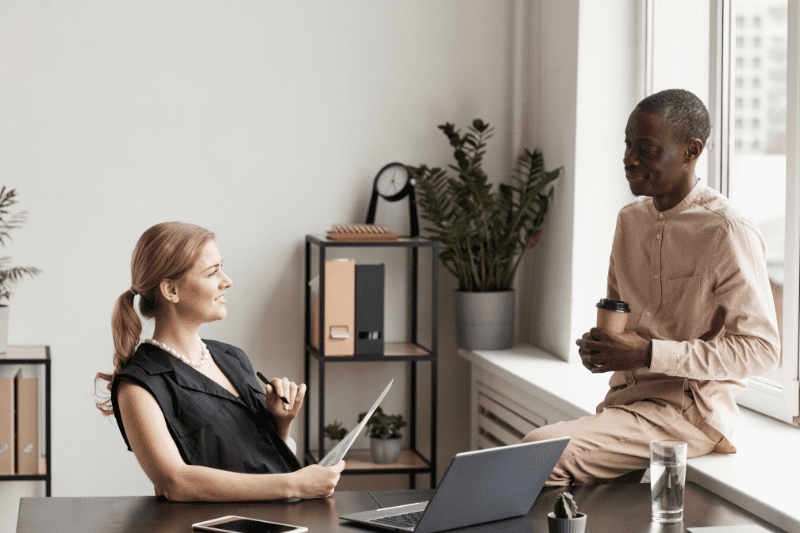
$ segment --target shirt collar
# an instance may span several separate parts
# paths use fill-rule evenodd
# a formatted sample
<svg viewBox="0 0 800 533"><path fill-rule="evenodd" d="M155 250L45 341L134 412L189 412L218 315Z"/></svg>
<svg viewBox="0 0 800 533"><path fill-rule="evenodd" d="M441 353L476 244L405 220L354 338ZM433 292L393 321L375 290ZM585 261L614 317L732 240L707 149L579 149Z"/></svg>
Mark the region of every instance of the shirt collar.
<svg viewBox="0 0 800 533"><path fill-rule="evenodd" d="M142 343L138 347L136 355L130 362L136 364L152 375L168 372L174 373L175 380L180 386L234 401L241 401L245 398L249 399L252 394L251 390L238 390L252 388L258 390L246 377L244 371L238 363L234 355L226 354L227 350L215 343L207 343L208 348L214 360L223 372L236 386L240 396L238 399L222 387L165 351L148 343Z"/></svg>
<svg viewBox="0 0 800 533"><path fill-rule="evenodd" d="M695 201L706 188L706 187L702 182L698 180L684 199L671 209L664 211L658 211L655 207L654 203L651 198L649 202L649 209L655 218L662 218L666 219L681 213L692 206Z"/></svg>

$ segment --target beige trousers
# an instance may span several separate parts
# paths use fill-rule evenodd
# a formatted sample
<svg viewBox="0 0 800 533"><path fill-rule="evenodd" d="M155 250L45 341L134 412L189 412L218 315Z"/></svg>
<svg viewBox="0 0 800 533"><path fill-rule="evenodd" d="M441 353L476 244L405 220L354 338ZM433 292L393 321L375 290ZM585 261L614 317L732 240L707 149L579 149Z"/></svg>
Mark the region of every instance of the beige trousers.
<svg viewBox="0 0 800 533"><path fill-rule="evenodd" d="M559 486L575 484L593 484L602 479L615 478L635 470L649 468L649 442L658 439L672 439L687 442L688 458L705 455L713 451L722 438L721 434L704 423L699 414L691 393L687 391L676 402L659 399L637 401L626 405L614 405L603 407L598 414L539 428L531 432L524 438L523 442L537 441L570 435L571 440L547 481L546 486Z"/></svg>

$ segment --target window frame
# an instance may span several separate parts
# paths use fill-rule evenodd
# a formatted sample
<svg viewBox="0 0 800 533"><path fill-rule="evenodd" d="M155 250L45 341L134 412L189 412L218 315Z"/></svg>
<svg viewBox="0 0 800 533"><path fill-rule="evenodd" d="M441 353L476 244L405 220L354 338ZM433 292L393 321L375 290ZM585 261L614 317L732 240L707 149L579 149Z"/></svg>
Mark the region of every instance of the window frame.
<svg viewBox="0 0 800 533"><path fill-rule="evenodd" d="M800 383L798 372L800 353L798 330L800 323L800 161L800 140L797 108L800 103L800 90L798 62L800 55L800 20L798 14L798 0L788 0L787 101L787 161L786 218L783 301L783 368L780 385L756 377L748 379L748 388L736 398L738 404L785 422L800 426ZM730 52L733 48L730 27L734 22L731 17L731 0L710 0L709 33L709 109L712 129L708 144L709 150L707 184L726 196L729 195L730 144L733 140L730 134L733 117L732 86L733 60ZM646 0L640 4L640 75L637 82L641 98L653 92L654 64L653 20L656 0Z"/></svg>
<svg viewBox="0 0 800 533"><path fill-rule="evenodd" d="M787 153L786 230L785 236L783 326L783 369L780 386L756 377L748 379L748 389L736 398L738 404L788 423L800 424L800 390L798 386L798 363L800 356L798 337L800 294L800 196L798 168L798 121L796 107L800 100L798 92L798 11L797 0L789 0L788 24L787 77ZM731 67L731 0L711 0L710 35L710 112L712 121L714 149L709 157L709 184L727 196L729 191L730 143L730 127L733 114L730 77L734 71Z"/></svg>

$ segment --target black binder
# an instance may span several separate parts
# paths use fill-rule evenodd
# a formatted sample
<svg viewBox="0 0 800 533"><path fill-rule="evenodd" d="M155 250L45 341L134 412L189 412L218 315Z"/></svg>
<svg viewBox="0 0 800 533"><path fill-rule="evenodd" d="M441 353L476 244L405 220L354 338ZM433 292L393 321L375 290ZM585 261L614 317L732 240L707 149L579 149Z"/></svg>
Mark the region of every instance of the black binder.
<svg viewBox="0 0 800 533"><path fill-rule="evenodd" d="M384 281L385 269L384 264L355 264L355 355L383 355L384 351Z"/></svg>

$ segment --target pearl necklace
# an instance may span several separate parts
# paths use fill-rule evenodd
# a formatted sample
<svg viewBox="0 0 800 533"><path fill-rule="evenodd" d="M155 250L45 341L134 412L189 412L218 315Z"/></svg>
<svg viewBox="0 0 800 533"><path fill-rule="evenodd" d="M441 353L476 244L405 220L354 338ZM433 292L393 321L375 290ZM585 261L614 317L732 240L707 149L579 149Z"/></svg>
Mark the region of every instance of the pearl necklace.
<svg viewBox="0 0 800 533"><path fill-rule="evenodd" d="M210 358L210 354L205 344L201 340L203 356L199 362L195 362L187 358L180 354L175 350L168 346L152 339L145 339L143 342L156 346L180 359L187 364L197 368L201 367Z"/></svg>

